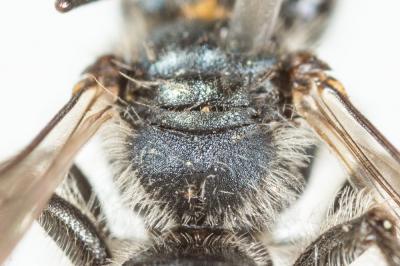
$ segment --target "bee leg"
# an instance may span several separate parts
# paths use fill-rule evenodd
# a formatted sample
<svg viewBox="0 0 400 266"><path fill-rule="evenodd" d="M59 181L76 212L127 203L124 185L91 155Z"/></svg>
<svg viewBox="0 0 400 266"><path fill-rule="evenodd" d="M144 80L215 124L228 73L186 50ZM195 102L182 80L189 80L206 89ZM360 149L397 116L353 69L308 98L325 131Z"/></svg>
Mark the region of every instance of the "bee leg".
<svg viewBox="0 0 400 266"><path fill-rule="evenodd" d="M107 259L110 258L110 253L106 244L101 235L89 218L74 206L62 198L56 195L53 195L47 207L40 216L38 221L48 234L64 252L69 258L74 265L101 265L107 262Z"/></svg>
<svg viewBox="0 0 400 266"><path fill-rule="evenodd" d="M374 208L369 211L360 217L333 227L328 230L311 243L304 251L295 262L294 266L334 265L347 265L355 261L364 253L371 248L377 248L388 266L400 265L400 245L396 236L396 224L394 218L381 208Z"/></svg>
<svg viewBox="0 0 400 266"><path fill-rule="evenodd" d="M86 215L93 221L95 221L98 230L104 233L108 233L107 228L102 211L100 202L98 198L84 173L74 164L69 171L67 178L63 182L57 191L60 196L80 209Z"/></svg>
<svg viewBox="0 0 400 266"><path fill-rule="evenodd" d="M75 163L70 169L68 177L76 182L76 187L85 203L88 204L92 201L95 209L93 210L93 214L98 217L100 214L100 204L98 199L94 193L91 186L90 185L87 178L84 174L78 167Z"/></svg>
<svg viewBox="0 0 400 266"><path fill-rule="evenodd" d="M67 177L60 186L60 195L54 194L50 200L48 205L39 218L38 221L48 234L64 252L74 264L81 265L103 265L110 256L108 248L103 239L108 235L107 228L102 217L101 205L88 180L84 173L74 164L69 171Z"/></svg>
<svg viewBox="0 0 400 266"><path fill-rule="evenodd" d="M324 31L332 15L337 1L335 0L319 0L315 1L303 0L285 0L282 5L275 37L278 39L279 43L283 43L293 50L294 49L303 49L309 47L316 42Z"/></svg>
<svg viewBox="0 0 400 266"><path fill-rule="evenodd" d="M114 97L118 95L121 89L125 85L123 81L127 80L122 76L123 70L121 69L123 64L122 60L112 55L104 55L96 60L93 64L86 68L83 74L83 79L74 86L72 94L77 95L93 87L101 87ZM87 177L83 173L74 163L69 170L66 180L63 183L63 189L69 194L64 197L75 201L73 197L79 196L80 203L76 202L79 206L86 209L89 207L91 215L97 220L100 220L101 212L100 203L97 197L94 193L91 186L88 181Z"/></svg>
<svg viewBox="0 0 400 266"><path fill-rule="evenodd" d="M124 61L116 56L112 55L105 55L100 57L91 65L84 70L83 75L83 79L75 85L73 89L73 93L77 94L87 89L100 86L101 87L112 95L119 95L121 89L125 87L127 79L123 75L127 67L125 66Z"/></svg>
<svg viewBox="0 0 400 266"><path fill-rule="evenodd" d="M39 216L57 187L64 179L76 155L84 145L98 130L107 121L117 114L113 107L118 97L123 81L119 68L115 63L116 57L109 56L102 58L86 72L87 77L82 80L77 86L74 95L68 102L30 143L21 152L4 162L0 162L0 214L2 218L0 222L0 234L3 238L0 242L0 264L4 261L35 219Z"/></svg>
<svg viewBox="0 0 400 266"><path fill-rule="evenodd" d="M348 172L351 184L359 189L366 189L372 192L376 201L382 203L399 218L400 214L399 208L400 204L400 153L352 104L340 82L327 74L328 66L310 53L300 52L289 56L282 64L288 76L289 83L287 87L291 90L293 102L297 111L336 155Z"/></svg>

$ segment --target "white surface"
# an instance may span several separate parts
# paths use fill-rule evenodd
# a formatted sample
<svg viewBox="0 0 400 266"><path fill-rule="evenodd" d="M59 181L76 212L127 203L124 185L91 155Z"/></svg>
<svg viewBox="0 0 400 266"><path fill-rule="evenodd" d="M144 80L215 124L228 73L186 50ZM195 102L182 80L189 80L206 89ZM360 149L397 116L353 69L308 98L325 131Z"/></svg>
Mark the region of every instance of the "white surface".
<svg viewBox="0 0 400 266"><path fill-rule="evenodd" d="M0 159L13 154L34 136L66 101L69 97L71 88L82 70L98 56L111 50L118 41L119 31L117 8L118 1L114 0L105 1L81 9L66 15L58 14L53 8L53 0L41 1L22 0L22 1L3 0L0 4L0 118L1 125L0 146ZM400 86L398 79L400 68L400 40L398 27L400 23L400 2L396 0L342 0L330 29L321 43L319 54L321 58L329 62L337 75L345 85L352 100L366 115L396 146L400 148L400 129L398 108L400 95ZM22 243L8 265L60 265L61 260L49 248L50 244L42 244L35 228ZM88 151L85 156L96 163L97 153ZM51 261L48 257L56 257Z"/></svg>

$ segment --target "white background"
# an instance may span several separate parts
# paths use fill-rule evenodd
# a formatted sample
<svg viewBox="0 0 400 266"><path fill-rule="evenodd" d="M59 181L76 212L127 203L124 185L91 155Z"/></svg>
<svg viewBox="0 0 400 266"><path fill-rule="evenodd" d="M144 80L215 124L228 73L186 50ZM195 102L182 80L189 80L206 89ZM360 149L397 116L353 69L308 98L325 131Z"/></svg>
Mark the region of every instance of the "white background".
<svg viewBox="0 0 400 266"><path fill-rule="evenodd" d="M118 14L118 0L110 0L91 5L66 15L59 14L54 10L52 0L20 0L1 0L0 8L0 159L13 154L31 139L69 98L71 89L80 72L99 55L112 51L118 41L120 21ZM329 62L335 71L336 75L345 85L352 101L396 146L400 147L399 99L400 95L400 0L341 0L332 24L317 51L321 58ZM8 265L54 265L55 262L47 262L46 253L49 244L39 244L37 233L31 233L14 256ZM96 154L88 152L88 157L92 159Z"/></svg>

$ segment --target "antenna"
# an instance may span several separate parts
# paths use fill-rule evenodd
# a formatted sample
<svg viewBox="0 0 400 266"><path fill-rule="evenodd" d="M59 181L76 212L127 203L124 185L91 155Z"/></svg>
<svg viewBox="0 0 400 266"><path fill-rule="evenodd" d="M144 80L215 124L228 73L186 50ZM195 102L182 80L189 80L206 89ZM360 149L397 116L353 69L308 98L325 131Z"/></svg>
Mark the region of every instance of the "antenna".
<svg viewBox="0 0 400 266"><path fill-rule="evenodd" d="M100 1L98 0L56 0L56 1L55 5L57 10L64 13L69 11L73 9L82 5L97 1Z"/></svg>

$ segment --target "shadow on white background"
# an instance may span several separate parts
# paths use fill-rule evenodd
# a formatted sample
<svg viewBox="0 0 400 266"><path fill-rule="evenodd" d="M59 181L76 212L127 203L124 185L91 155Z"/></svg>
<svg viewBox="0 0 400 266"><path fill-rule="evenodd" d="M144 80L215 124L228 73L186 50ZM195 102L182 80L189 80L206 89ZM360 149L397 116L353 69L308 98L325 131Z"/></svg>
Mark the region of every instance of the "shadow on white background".
<svg viewBox="0 0 400 266"><path fill-rule="evenodd" d="M110 0L101 2L64 15L58 13L54 10L52 0L40 1L24 0L20 1L4 0L0 4L0 159L13 154L31 139L69 98L72 86L78 80L80 72L98 56L112 51L118 42L119 28L118 0ZM325 35L317 52L321 58L330 63L336 75L344 84L353 102L396 146L400 147L399 99L400 95L400 45L399 16L400 4L399 0L341 0L331 27ZM22 243L7 265L59 265L64 262L51 252L51 244L41 242L37 233L40 229L36 228ZM85 153L86 160L96 161L98 154L90 149Z"/></svg>

